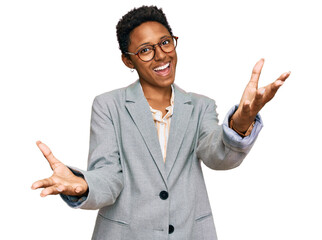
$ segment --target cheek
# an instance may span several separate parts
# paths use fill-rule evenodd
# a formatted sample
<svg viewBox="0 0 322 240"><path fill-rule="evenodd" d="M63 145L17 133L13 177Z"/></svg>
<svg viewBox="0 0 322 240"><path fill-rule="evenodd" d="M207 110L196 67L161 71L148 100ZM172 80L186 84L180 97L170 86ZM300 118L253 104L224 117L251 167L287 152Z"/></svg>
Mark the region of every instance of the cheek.
<svg viewBox="0 0 322 240"><path fill-rule="evenodd" d="M139 75L142 76L146 75L151 74L150 71L151 69L150 64L139 64L135 66L136 69Z"/></svg>
<svg viewBox="0 0 322 240"><path fill-rule="evenodd" d="M176 64L177 60L177 55L175 51L172 57L172 59Z"/></svg>
<svg viewBox="0 0 322 240"><path fill-rule="evenodd" d="M138 70L142 70L147 69L149 68L149 64L148 62L144 62L139 59L138 59L134 62L133 63L134 67Z"/></svg>

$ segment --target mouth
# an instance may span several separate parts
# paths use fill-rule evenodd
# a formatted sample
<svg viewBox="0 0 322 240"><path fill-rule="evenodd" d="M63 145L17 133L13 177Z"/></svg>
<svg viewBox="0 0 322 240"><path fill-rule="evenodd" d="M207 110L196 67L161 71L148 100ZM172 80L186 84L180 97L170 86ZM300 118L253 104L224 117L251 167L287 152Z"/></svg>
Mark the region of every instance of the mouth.
<svg viewBox="0 0 322 240"><path fill-rule="evenodd" d="M171 65L169 61L168 63L164 64L153 69L154 72L161 76L165 76L169 74L170 73L170 69Z"/></svg>

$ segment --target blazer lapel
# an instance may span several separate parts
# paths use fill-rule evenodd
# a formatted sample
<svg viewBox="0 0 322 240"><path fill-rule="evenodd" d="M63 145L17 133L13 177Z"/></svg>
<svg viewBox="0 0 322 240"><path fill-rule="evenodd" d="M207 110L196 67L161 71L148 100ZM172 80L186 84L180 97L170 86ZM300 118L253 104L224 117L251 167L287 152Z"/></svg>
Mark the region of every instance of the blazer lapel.
<svg viewBox="0 0 322 240"><path fill-rule="evenodd" d="M174 84L174 95L175 93L174 102L174 108L172 117L171 121L170 130L167 146L167 152L165 166L166 164L166 176L168 177L175 162L178 153L182 143L185 133L186 132L191 115L193 109L193 105L191 104L191 100L190 96L181 89Z"/></svg>
<svg viewBox="0 0 322 240"><path fill-rule="evenodd" d="M126 90L126 103L125 105L134 122L141 134L147 147L149 150L155 163L159 170L159 171L163 178L166 184L165 166L162 155L158 138L157 132L151 111L150 110L149 105L145 97L142 89L140 85L139 80L130 85Z"/></svg>

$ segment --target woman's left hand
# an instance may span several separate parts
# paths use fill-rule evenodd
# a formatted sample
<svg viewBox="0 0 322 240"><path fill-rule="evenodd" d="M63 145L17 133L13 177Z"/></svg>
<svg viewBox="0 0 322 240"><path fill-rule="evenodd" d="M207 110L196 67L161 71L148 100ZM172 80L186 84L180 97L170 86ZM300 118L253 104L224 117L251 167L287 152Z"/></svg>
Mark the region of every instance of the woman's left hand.
<svg viewBox="0 0 322 240"><path fill-rule="evenodd" d="M277 91L283 84L290 74L290 72L284 73L276 80L270 84L264 87L258 88L258 83L261 71L264 63L264 59L260 59L255 65L253 69L251 78L248 84L245 89L243 94L238 108L234 114L231 118L233 121L233 128L241 132L246 132L249 127L253 122L256 116L266 103L270 101L275 95Z"/></svg>

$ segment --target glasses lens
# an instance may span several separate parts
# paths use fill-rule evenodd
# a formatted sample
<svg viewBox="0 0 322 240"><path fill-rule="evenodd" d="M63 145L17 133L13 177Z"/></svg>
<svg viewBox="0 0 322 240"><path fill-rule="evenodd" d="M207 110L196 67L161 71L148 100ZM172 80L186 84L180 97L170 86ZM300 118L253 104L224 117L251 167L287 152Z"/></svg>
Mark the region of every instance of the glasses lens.
<svg viewBox="0 0 322 240"><path fill-rule="evenodd" d="M140 49L139 53L138 53L141 60L146 61L150 61L154 56L154 51L153 46L147 46Z"/></svg>
<svg viewBox="0 0 322 240"><path fill-rule="evenodd" d="M168 53L173 51L176 47L176 39L172 37L168 37L168 38L163 39L160 44L161 47L164 52Z"/></svg>
<svg viewBox="0 0 322 240"><path fill-rule="evenodd" d="M162 40L159 44L163 52L168 53L172 52L176 47L177 43L176 38L172 37L168 37L163 39ZM149 61L153 59L155 54L155 51L154 46L150 45L151 46L146 46L140 49L138 53L139 57L142 61Z"/></svg>

